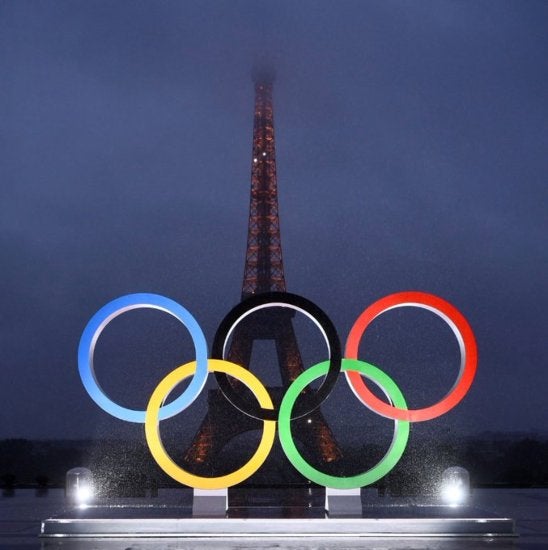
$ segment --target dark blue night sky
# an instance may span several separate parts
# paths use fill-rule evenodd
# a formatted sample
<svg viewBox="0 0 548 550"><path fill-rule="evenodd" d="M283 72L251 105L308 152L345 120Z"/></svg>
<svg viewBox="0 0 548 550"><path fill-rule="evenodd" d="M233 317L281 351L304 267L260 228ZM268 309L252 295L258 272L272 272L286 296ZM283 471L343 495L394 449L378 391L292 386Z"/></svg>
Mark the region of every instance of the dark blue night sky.
<svg viewBox="0 0 548 550"><path fill-rule="evenodd" d="M78 438L118 432L118 423L98 409L83 390L77 372L76 352L81 331L92 314L110 299L132 292L155 292L175 299L194 313L211 344L218 322L239 300L245 253L249 197L253 96L251 68L258 58L270 57L277 71L274 94L281 226L287 288L314 301L331 316L343 341L359 312L378 298L403 289L436 293L460 308L476 332L480 357L477 379L466 399L437 425L454 433L485 431L544 431L547 416L548 198L546 179L548 172L548 3L531 1L212 2L10 1L0 3L0 165L1 343L0 437ZM128 405L143 407L157 382L177 365L193 359L186 331L155 312L138 312L117 319L99 341L97 372L109 393ZM423 405L447 392L456 374L457 348L448 329L425 314L410 312L380 321L364 344L364 356L395 376L412 405Z"/></svg>

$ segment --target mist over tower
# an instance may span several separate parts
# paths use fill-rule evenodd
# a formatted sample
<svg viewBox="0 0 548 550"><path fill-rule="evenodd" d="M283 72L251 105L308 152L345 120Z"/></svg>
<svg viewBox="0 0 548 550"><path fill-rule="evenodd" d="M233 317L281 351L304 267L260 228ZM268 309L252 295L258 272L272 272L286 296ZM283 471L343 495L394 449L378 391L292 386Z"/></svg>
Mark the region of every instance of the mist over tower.
<svg viewBox="0 0 548 550"><path fill-rule="evenodd" d="M279 216L273 108L273 92L274 72L270 69L257 69L253 71L255 94L251 172L251 186L247 244L242 292L242 300L256 293L286 290L282 253Z"/></svg>
<svg viewBox="0 0 548 550"><path fill-rule="evenodd" d="M273 93L274 71L265 67L252 70L255 94L251 171L250 206L248 222L248 234L241 296L243 300L255 295L273 292L287 292L282 256L277 187L273 105ZM303 364L293 324L294 310L278 307L263 311L257 312L242 319L234 328L226 359L250 370L254 343L263 340L273 342L275 361L280 374L281 386L267 388L277 409L290 384L304 371ZM208 396L208 411L190 447L185 454L185 462L207 467L229 441L236 436L247 431L261 429L262 422L246 414L235 423L232 418L234 414L234 407L220 390L211 390ZM341 458L342 454L319 408L307 415L306 421L295 426L296 436L307 445L312 456L325 463L334 462ZM286 458L284 467L278 469L286 475L290 467ZM234 389L242 389L235 380L230 383ZM269 364L265 357L260 356L258 360Z"/></svg>

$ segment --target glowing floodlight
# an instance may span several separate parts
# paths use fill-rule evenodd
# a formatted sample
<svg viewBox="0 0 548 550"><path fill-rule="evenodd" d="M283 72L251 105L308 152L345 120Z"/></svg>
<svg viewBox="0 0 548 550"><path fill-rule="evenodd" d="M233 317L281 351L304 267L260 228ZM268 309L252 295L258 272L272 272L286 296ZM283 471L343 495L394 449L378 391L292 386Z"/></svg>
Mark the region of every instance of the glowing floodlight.
<svg viewBox="0 0 548 550"><path fill-rule="evenodd" d="M93 498L94 494L93 481L92 473L89 469L81 467L69 469L66 475L66 486L65 484L66 497L76 504L81 507L87 506Z"/></svg>
<svg viewBox="0 0 548 550"><path fill-rule="evenodd" d="M457 506L465 503L469 496L470 492L470 480L468 471L461 467L451 467L442 472L441 493L442 500L451 506Z"/></svg>

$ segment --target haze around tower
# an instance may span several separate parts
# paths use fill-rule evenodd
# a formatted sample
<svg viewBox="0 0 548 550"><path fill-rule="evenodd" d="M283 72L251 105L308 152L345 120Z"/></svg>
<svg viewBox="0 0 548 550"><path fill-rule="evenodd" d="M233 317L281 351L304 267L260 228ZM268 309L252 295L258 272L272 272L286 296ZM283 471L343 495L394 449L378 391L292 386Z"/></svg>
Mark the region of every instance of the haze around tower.
<svg viewBox="0 0 548 550"><path fill-rule="evenodd" d="M0 333L3 383L0 387L0 438L98 438L123 431L88 399L77 374L76 351L81 331L92 314L110 299L132 292L157 292L179 301L196 315L210 346L220 319L239 301L247 231L251 158L253 86L249 71L261 52L268 51L277 70L274 95L281 233L288 290L313 300L332 317L343 342L357 315L374 300L404 288L428 291L444 297L465 313L477 335L480 359L477 380L462 406L435 428L452 432L544 430L546 411L546 321L548 265L546 195L548 106L545 100L548 8L544 3L369 2L365 3L295 2L61 2L4 2L0 9L0 69L5 78L0 91L0 115L2 119L0 250L2 270ZM106 390L128 405L143 407L161 376L193 357L188 333L156 312L132 312L104 331L97 350L98 372ZM454 379L456 352L453 337L429 318L413 314L381 320L365 344L370 358L393 370L408 397L418 403L444 394Z"/></svg>

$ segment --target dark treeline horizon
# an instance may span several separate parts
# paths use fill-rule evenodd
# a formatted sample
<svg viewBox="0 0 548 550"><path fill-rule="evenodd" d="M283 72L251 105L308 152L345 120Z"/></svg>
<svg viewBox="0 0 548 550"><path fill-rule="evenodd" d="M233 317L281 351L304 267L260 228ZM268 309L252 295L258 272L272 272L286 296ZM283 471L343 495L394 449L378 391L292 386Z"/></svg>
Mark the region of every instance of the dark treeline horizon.
<svg viewBox="0 0 548 550"><path fill-rule="evenodd" d="M472 487L548 487L548 435L515 433L490 433L455 439L450 437L433 440L418 438L411 442L400 461L391 473L373 486L385 489L392 495L433 493L444 469L453 466L461 466L470 471ZM64 487L66 471L74 467L88 467L93 473L103 496L142 496L153 487L181 487L163 473L155 463L144 441L115 439L95 440L34 440L13 438L0 440L0 485L5 496L17 488L29 488ZM352 475L368 467L367 462L376 461L386 450L375 444L346 446L341 466L329 466L336 475ZM221 469L232 469L241 464L246 449L241 448L223 456ZM268 473L262 476L260 470L249 481L254 484L268 482L271 474L273 486L279 483L274 474ZM218 465L211 466L210 472L214 472Z"/></svg>

